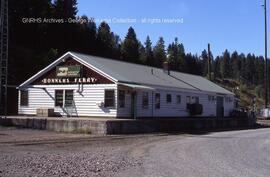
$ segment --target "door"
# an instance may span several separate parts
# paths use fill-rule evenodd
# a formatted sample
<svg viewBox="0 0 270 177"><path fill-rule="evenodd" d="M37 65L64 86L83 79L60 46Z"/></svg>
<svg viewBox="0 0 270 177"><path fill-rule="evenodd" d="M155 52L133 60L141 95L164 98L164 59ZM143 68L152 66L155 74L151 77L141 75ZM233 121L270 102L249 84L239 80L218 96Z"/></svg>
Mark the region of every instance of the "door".
<svg viewBox="0 0 270 177"><path fill-rule="evenodd" d="M216 110L217 108L217 115L216 113L218 119L219 118L223 118L224 116L224 98L220 96L217 97L217 102L216 107L217 105Z"/></svg>
<svg viewBox="0 0 270 177"><path fill-rule="evenodd" d="M136 119L137 115L137 109L136 104L137 100L137 96L136 92L132 92L131 97L131 117L135 119Z"/></svg>

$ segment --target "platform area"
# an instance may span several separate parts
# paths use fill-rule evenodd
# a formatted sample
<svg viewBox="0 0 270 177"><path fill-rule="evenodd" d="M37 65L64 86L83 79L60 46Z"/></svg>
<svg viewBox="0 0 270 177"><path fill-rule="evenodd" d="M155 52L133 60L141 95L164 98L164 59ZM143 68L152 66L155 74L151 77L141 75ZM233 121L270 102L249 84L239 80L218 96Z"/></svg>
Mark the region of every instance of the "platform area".
<svg viewBox="0 0 270 177"><path fill-rule="evenodd" d="M255 125L255 121L245 118L246 119L228 118L224 118L220 119L216 118L164 118L160 119L156 118L148 119L128 119L106 118L70 117L66 118L60 117L47 117L25 116L8 116L0 118L0 126L14 126L22 128L27 128L44 130L48 130L60 132L83 133L87 133L103 135L120 134L136 134L143 133L166 132L175 132L201 130L211 131L212 130L222 128L230 128L251 127Z"/></svg>

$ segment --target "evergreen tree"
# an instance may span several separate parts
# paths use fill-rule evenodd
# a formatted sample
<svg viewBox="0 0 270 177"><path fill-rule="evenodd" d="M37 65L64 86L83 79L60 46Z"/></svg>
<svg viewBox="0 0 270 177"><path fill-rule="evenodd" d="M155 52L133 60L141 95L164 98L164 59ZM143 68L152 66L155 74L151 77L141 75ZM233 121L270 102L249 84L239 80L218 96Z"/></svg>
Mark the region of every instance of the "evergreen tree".
<svg viewBox="0 0 270 177"><path fill-rule="evenodd" d="M225 78L227 78L231 76L231 67L230 54L227 49L226 49L224 53L223 54L220 66L221 73L221 77L224 79Z"/></svg>
<svg viewBox="0 0 270 177"><path fill-rule="evenodd" d="M172 68L172 69L177 70L184 71L185 65L185 52L183 44L178 42L178 38L175 38L174 42L168 46L168 59L170 64Z"/></svg>
<svg viewBox="0 0 270 177"><path fill-rule="evenodd" d="M152 66L154 65L153 52L152 47L152 43L149 36L147 36L145 44L145 61L146 59L145 64L148 65Z"/></svg>
<svg viewBox="0 0 270 177"><path fill-rule="evenodd" d="M237 51L233 52L231 56L232 66L232 74L233 78L239 80L240 78L240 67L239 63L240 64Z"/></svg>
<svg viewBox="0 0 270 177"><path fill-rule="evenodd" d="M76 17L77 11L78 13L77 6L77 0L54 0L54 13L56 18L62 18L66 20L69 18L75 19Z"/></svg>
<svg viewBox="0 0 270 177"><path fill-rule="evenodd" d="M240 81L244 82L244 83L246 82L242 79L246 77L248 71L246 65L246 57L243 53L239 55L240 65Z"/></svg>
<svg viewBox="0 0 270 177"><path fill-rule="evenodd" d="M214 65L214 69L213 67L214 73L214 77L217 78L221 78L221 70L220 63L221 65L221 60L220 56L217 56L215 60L213 61Z"/></svg>
<svg viewBox="0 0 270 177"><path fill-rule="evenodd" d="M113 38L114 36L111 32L109 25L105 22L102 22L99 27L98 29L97 36L97 44L98 48L97 49L97 53L99 56L106 57L111 57L113 53L113 44L115 43Z"/></svg>
<svg viewBox="0 0 270 177"><path fill-rule="evenodd" d="M244 79L246 79L248 83L249 84L253 85L255 81L255 70L256 72L255 65L255 58L254 54L248 54L247 57L246 64L246 68L248 72Z"/></svg>
<svg viewBox="0 0 270 177"><path fill-rule="evenodd" d="M120 59L121 57L121 41L120 37L116 34L112 32L111 31L112 41L112 53L111 57L116 59Z"/></svg>
<svg viewBox="0 0 270 177"><path fill-rule="evenodd" d="M139 42L136 36L136 34L133 28L131 27L130 27L124 41L123 42L121 48L122 59L125 60L135 63L139 63Z"/></svg>
<svg viewBox="0 0 270 177"><path fill-rule="evenodd" d="M161 37L160 37L155 47L154 48L153 52L154 58L154 66L158 67L162 67L162 64L165 60L166 62L167 56L166 58L165 44L164 39Z"/></svg>
<svg viewBox="0 0 270 177"><path fill-rule="evenodd" d="M201 68L202 66L201 70L202 68L202 74L205 78L207 76L208 72L208 52L205 50L203 50L201 56L201 61L202 59L201 63L202 61Z"/></svg>
<svg viewBox="0 0 270 177"><path fill-rule="evenodd" d="M198 70L200 66L198 64L198 58L194 56L190 53L188 53L185 57L185 67L183 71L187 73L194 74L200 74L199 70Z"/></svg>

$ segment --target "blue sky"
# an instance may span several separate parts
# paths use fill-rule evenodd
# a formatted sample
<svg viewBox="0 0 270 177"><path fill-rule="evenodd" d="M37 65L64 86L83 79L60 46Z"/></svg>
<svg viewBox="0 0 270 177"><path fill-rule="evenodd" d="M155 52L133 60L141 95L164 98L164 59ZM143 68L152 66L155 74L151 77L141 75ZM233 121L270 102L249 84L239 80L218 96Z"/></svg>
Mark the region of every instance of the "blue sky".
<svg viewBox="0 0 270 177"><path fill-rule="evenodd" d="M164 37L166 44L171 43L177 36L179 41L183 43L187 52L196 53L200 54L202 50L207 48L207 43L211 43L212 47L212 51L215 56L221 54L226 48L231 52L235 50L241 53L253 53L257 55L264 55L264 21L262 4L264 0L133 0L78 0L78 15L85 15L99 19L110 19L114 21L110 24L111 30L119 35L123 40L129 27L132 26L135 30L140 41L144 42L148 34L154 45L160 36ZM156 19L160 20L164 19L181 20L177 23L165 23L159 22L155 24L146 23L142 23L142 19ZM129 19L136 19L136 22L124 23L115 23L115 19Z"/></svg>

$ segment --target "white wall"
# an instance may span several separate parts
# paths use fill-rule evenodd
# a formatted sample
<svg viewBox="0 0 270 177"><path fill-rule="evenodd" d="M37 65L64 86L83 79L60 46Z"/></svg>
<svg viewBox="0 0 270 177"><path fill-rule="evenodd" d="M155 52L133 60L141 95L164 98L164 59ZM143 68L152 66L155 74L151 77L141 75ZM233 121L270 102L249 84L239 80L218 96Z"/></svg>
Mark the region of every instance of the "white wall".
<svg viewBox="0 0 270 177"><path fill-rule="evenodd" d="M117 86L114 84L107 84L105 85L84 85L83 90L81 94L75 91L78 89L78 85L39 85L34 87L45 87L45 90L36 88L28 88L29 94L29 106L18 106L18 114L31 115L36 114L36 108L54 108L55 112L65 116L66 114L61 107L55 107L54 104L55 90L58 89L74 90L74 101L76 109L71 111L73 116L97 116L116 117L116 109L111 109L101 108L96 104L104 101L104 93L105 89L115 89L115 101L117 97ZM20 102L20 93L19 95L19 104ZM117 108L117 101L116 106Z"/></svg>
<svg viewBox="0 0 270 177"><path fill-rule="evenodd" d="M154 91L148 90L137 90L137 117L188 117L189 113L186 107L187 102L186 101L186 96L195 97L199 97L199 101L203 106L203 114L198 117L216 117L216 101L209 101L208 96L210 95L216 97L218 95L211 93L200 92L202 93L195 92L179 91L170 90L158 89ZM118 116L123 117L129 117L131 108L130 101L131 103L130 95L126 95L126 107L119 109L118 107ZM225 102L225 95L224 98L224 116L227 117L234 108L234 102ZM148 109L143 108L142 103L143 92L148 92L149 98L149 105ZM160 93L160 97L161 101L160 105L160 109L155 109L155 93ZM172 102L167 104L166 98L167 93L172 95ZM181 95L181 103L179 104L176 103L176 95ZM230 94L230 96L233 101L233 96Z"/></svg>
<svg viewBox="0 0 270 177"><path fill-rule="evenodd" d="M35 115L37 108L54 108L55 112L65 116L66 114L61 107L54 107L55 89L61 89L74 90L74 101L76 108L75 110L71 110L73 116L86 116L109 117L131 117L131 93L132 89L125 87L119 87L115 84L108 84L104 85L85 85L82 94L77 93L78 85L40 85L34 87L45 87L46 91L42 89L34 88L28 88L29 92L29 106L18 106L18 114ZM208 97L210 95L217 96L217 94L201 92L202 93L193 92L169 90L161 88L157 88L155 91L149 90L137 90L137 117L188 117L189 114L186 108L186 96L195 97L199 97L200 104L203 104L203 112L202 117L209 117L216 116L216 101L209 102ZM106 109L98 106L97 103L104 102L104 89L115 89L115 109ZM126 91L125 100L125 107L120 109L117 104L118 100L118 90L120 89ZM234 109L234 102L227 102L224 97L224 115L229 117L229 113ZM149 106L147 110L142 107L142 98L143 92L148 92L149 98ZM160 93L161 99L160 109L155 109L155 93ZM166 94L172 94L172 103L166 103ZM181 104L176 104L176 95L181 95ZM19 95L19 104L20 102L20 93ZM231 95L232 101L234 97Z"/></svg>

